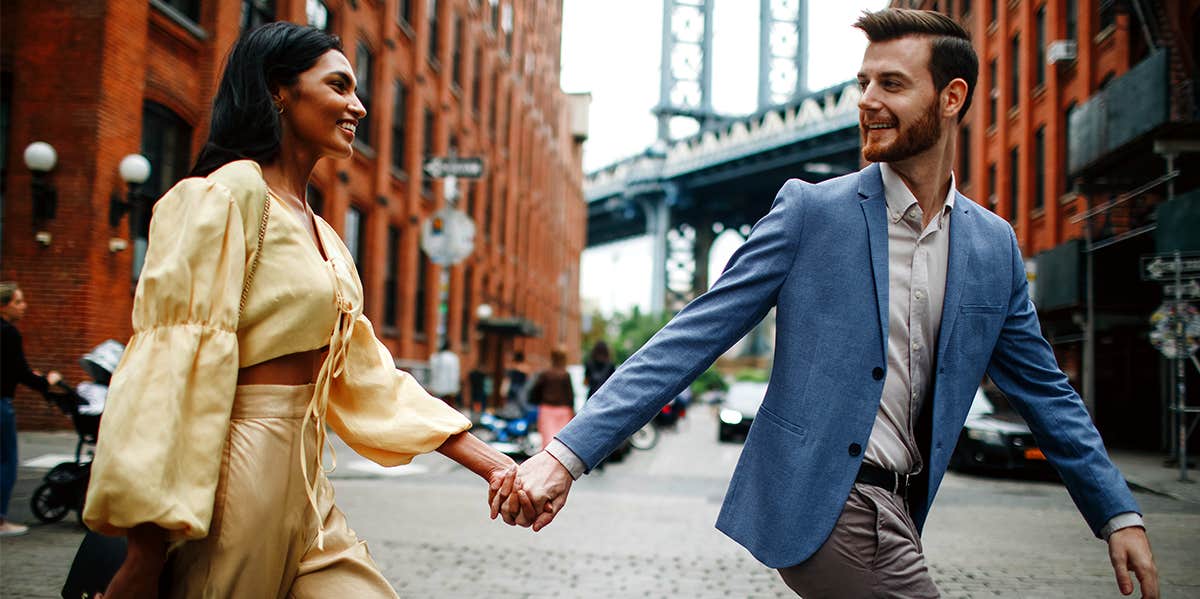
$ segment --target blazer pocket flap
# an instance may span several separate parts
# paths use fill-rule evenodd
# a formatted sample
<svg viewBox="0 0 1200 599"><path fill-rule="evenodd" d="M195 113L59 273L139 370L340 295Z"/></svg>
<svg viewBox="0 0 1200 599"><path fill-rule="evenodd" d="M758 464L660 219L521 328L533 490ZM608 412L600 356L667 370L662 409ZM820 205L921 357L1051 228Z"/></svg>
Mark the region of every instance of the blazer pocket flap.
<svg viewBox="0 0 1200 599"><path fill-rule="evenodd" d="M802 439L806 434L804 428L780 416L772 411L764 405L760 407L759 413L760 417L765 417L766 420L779 427L787 431L796 435Z"/></svg>
<svg viewBox="0 0 1200 599"><path fill-rule="evenodd" d="M1000 305L982 304L963 304L959 310L963 313L998 313L1003 312L1004 307Z"/></svg>

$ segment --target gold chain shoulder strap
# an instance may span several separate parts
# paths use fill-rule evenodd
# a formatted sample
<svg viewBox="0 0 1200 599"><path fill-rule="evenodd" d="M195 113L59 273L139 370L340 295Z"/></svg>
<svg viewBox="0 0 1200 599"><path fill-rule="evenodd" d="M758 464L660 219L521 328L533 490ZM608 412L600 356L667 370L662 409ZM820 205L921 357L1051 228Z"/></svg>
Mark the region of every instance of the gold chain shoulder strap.
<svg viewBox="0 0 1200 599"><path fill-rule="evenodd" d="M268 224L271 205L270 193L268 190L264 197L265 199L263 206L262 215L258 231L257 248L245 278L240 301L239 312L239 321L245 308L249 290L251 286L263 248L265 236Z"/></svg>

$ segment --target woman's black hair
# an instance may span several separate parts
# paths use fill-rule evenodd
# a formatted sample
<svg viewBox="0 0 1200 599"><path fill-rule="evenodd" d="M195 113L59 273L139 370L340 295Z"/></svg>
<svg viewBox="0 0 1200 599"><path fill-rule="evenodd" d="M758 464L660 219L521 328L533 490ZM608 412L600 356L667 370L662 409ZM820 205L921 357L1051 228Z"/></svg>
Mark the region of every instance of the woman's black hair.
<svg viewBox="0 0 1200 599"><path fill-rule="evenodd" d="M188 176L205 176L229 162L242 159L251 159L263 164L272 162L278 155L281 136L280 118L271 94L272 88L294 84L300 74L309 69L329 50L343 50L340 39L317 29L281 21L266 24L243 36L233 47L227 59L223 75L213 103L209 136Z"/></svg>

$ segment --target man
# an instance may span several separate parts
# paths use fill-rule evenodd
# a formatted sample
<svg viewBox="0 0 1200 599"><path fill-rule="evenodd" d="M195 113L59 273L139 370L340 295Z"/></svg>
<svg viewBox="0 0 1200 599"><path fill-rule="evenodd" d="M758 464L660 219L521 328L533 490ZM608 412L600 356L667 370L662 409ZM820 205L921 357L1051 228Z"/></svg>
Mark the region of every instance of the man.
<svg viewBox="0 0 1200 599"><path fill-rule="evenodd" d="M979 65L966 31L947 17L931 12L890 9L864 15L856 24L870 39L858 77L863 93L859 106L864 158L874 163L862 171L817 185L790 180L711 290L685 308L639 352L626 362L546 450L523 464L520 475L538 513L535 530L547 525L563 506L573 478L597 463L775 306L778 331L773 378L732 480L717 525L805 597L866 596L934 597L938 594L923 560L919 535L981 378L987 373L1025 417L1094 533L1107 540L1120 591L1131 594L1130 568L1139 577L1145 597L1158 597L1156 572L1138 508L1121 475L1111 463L1084 406L1059 369L1037 322L1015 236L1009 224L956 192L952 172L959 123L968 108ZM505 504L506 520L527 523L511 501Z"/></svg>
<svg viewBox="0 0 1200 599"><path fill-rule="evenodd" d="M443 342L441 348L430 357L430 377L429 392L433 395L440 398L452 407L458 407L461 384L460 369L460 362L458 356L452 351L448 342Z"/></svg>

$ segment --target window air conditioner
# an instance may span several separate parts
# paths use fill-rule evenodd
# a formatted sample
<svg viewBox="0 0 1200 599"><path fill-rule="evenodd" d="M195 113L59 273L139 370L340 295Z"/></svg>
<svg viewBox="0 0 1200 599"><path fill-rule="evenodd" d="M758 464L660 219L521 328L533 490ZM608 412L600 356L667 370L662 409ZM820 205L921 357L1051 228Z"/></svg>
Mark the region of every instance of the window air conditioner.
<svg viewBox="0 0 1200 599"><path fill-rule="evenodd" d="M1046 52L1046 61L1049 65L1061 62L1068 62L1076 60L1077 56L1077 42L1073 40L1056 40L1048 44Z"/></svg>

